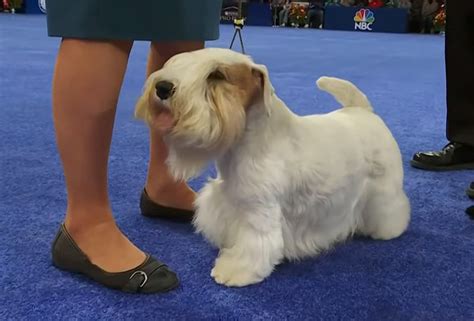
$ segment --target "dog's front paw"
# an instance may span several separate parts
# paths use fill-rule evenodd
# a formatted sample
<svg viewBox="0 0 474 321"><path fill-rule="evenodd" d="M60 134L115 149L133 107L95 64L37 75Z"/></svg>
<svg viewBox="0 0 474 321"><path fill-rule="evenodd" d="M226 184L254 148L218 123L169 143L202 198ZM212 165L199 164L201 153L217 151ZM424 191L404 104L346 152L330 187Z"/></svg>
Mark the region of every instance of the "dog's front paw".
<svg viewBox="0 0 474 321"><path fill-rule="evenodd" d="M244 264L241 259L235 258L229 255L223 255L219 256L216 260L215 265L211 272L211 275L217 283L231 287L242 287L248 285L257 283L262 281L264 277L260 277L254 267Z"/></svg>

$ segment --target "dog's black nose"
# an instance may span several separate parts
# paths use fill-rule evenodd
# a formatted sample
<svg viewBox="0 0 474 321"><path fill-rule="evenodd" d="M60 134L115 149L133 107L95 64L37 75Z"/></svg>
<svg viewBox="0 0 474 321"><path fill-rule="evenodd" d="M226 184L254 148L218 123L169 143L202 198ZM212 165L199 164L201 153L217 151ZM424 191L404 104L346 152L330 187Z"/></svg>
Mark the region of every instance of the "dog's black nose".
<svg viewBox="0 0 474 321"><path fill-rule="evenodd" d="M167 99L172 95L174 91L174 87L173 83L166 81L159 81L155 86L156 89L156 93L159 98L163 100Z"/></svg>

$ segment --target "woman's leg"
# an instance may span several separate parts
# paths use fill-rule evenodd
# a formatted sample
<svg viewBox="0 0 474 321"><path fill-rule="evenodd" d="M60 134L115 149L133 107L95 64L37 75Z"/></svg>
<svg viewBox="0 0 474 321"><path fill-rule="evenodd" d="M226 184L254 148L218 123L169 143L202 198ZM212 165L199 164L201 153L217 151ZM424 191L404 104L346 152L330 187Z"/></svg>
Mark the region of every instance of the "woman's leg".
<svg viewBox="0 0 474 321"><path fill-rule="evenodd" d="M195 198L195 194L184 181L176 182L169 172L165 162L168 156L168 152L160 134L150 129L150 157L146 187L147 193L152 200L161 205L183 209L193 209L193 203ZM147 68L147 77L156 70L160 69L169 58L179 53L201 49L205 46L203 41L188 41L184 42L152 43L150 49Z"/></svg>
<svg viewBox="0 0 474 321"><path fill-rule="evenodd" d="M78 245L93 263L110 272L124 271L136 267L145 260L145 254L136 247L124 236L115 223L109 203L107 184L107 166L116 106L127 64L132 42L102 42L82 40L64 39L61 44L57 59L53 85L53 111L58 146L64 169L68 198L68 202L65 223L66 227Z"/></svg>

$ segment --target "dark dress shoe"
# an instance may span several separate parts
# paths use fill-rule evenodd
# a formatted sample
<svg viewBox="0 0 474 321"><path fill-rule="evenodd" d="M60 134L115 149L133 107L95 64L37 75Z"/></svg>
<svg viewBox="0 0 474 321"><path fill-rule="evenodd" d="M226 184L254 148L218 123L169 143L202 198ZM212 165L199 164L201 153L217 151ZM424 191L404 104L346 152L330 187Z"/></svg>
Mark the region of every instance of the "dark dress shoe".
<svg viewBox="0 0 474 321"><path fill-rule="evenodd" d="M466 213L469 215L470 219L474 220L474 206L472 206L466 209Z"/></svg>
<svg viewBox="0 0 474 321"><path fill-rule="evenodd" d="M466 191L466 193L470 198L474 199L474 182L471 182L470 186L469 187Z"/></svg>
<svg viewBox="0 0 474 321"><path fill-rule="evenodd" d="M82 274L107 287L131 293L155 293L168 291L177 287L179 283L177 276L163 263L148 255L143 263L133 269L127 271L114 273L108 272L93 264L77 245L68 232L63 224L57 234L52 247L52 255L53 265L60 269L71 272Z"/></svg>
<svg viewBox="0 0 474 321"><path fill-rule="evenodd" d="M141 214L147 217L154 218L158 218L170 220L179 222L188 223L192 221L194 216L194 211L190 210L179 209L160 205L151 200L147 193L145 189L141 193L140 204Z"/></svg>
<svg viewBox="0 0 474 321"><path fill-rule="evenodd" d="M411 165L416 168L427 170L439 171L448 170L474 169L474 147L467 146L462 144L450 142L441 151L435 152L422 152L416 153L411 161Z"/></svg>

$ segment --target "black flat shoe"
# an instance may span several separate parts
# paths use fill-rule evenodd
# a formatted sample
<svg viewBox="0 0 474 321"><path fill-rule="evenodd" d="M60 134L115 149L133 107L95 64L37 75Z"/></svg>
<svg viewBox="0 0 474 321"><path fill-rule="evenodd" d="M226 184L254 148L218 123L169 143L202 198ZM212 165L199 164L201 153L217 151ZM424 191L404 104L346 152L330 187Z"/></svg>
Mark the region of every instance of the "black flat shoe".
<svg viewBox="0 0 474 321"><path fill-rule="evenodd" d="M168 269L165 264L148 255L143 263L133 269L127 271L115 273L108 272L93 264L78 246L67 231L63 223L52 245L52 255L53 265L60 269L75 273L80 273L107 287L120 290L131 293L155 293L168 291L177 287L179 282L175 273Z"/></svg>
<svg viewBox="0 0 474 321"><path fill-rule="evenodd" d="M451 142L444 147L441 151L435 152L422 152L416 153L411 161L411 165L416 168L420 169L436 171L458 170L467 169L474 169L474 148L466 145Z"/></svg>
<svg viewBox="0 0 474 321"><path fill-rule="evenodd" d="M470 198L474 199L474 182L471 182L470 186L469 187L466 191L466 193Z"/></svg>
<svg viewBox="0 0 474 321"><path fill-rule="evenodd" d="M466 209L466 213L469 215L470 219L474 220L474 206L472 206Z"/></svg>
<svg viewBox="0 0 474 321"><path fill-rule="evenodd" d="M160 205L151 200L147 193L145 189L141 193L140 204L141 214L147 217L154 218L158 218L170 220L180 222L186 223L191 222L194 216L194 211L190 210L179 209Z"/></svg>

